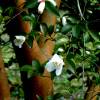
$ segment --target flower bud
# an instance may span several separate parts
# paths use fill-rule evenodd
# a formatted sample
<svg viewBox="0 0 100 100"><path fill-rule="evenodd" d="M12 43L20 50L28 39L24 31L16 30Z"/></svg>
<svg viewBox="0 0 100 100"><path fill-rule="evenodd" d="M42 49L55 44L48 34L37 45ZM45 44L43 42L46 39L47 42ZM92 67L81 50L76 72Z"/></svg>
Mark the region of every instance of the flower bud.
<svg viewBox="0 0 100 100"><path fill-rule="evenodd" d="M38 13L42 14L45 8L45 2L40 2L39 6L38 7Z"/></svg>

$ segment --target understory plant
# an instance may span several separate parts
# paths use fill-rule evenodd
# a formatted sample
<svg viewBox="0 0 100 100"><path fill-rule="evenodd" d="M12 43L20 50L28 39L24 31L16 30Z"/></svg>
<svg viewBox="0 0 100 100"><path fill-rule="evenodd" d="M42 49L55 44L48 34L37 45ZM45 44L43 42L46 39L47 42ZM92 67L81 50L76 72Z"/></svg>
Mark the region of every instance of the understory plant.
<svg viewBox="0 0 100 100"><path fill-rule="evenodd" d="M56 0L29 0L31 1L26 1L19 5L19 2L13 2L17 5L8 5L8 8L3 8L4 14L3 11L0 15L2 19L5 15L4 20L0 21L0 37L2 52L4 59L6 72L7 70L9 84L11 85L11 93L12 98L16 98L19 100L23 100L23 98L28 100L34 98L41 100L95 100L99 100L100 90L100 32L100 13L99 15L100 9L100 2L97 0L74 0L76 1L68 0L61 0L61 4ZM18 30L13 25L18 22L19 22L17 26ZM46 83L49 78L50 84ZM43 89L48 85L47 90ZM40 86L37 90L36 85ZM46 91L46 92L43 92L42 89ZM50 93L45 94L49 91Z"/></svg>

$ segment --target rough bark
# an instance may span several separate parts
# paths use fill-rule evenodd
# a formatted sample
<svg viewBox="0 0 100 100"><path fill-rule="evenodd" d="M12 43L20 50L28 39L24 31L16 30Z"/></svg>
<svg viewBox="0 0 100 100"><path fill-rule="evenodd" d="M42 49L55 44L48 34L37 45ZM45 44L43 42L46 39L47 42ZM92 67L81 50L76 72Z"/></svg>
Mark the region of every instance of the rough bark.
<svg viewBox="0 0 100 100"><path fill-rule="evenodd" d="M97 95L100 94L100 85L97 85L92 83L92 84L89 88L86 94L85 99L86 100L97 100Z"/></svg>
<svg viewBox="0 0 100 100"><path fill-rule="evenodd" d="M41 43L43 44L42 46L37 44L37 42L35 39L33 42L33 48L28 48L24 43L24 51L27 52L26 56L28 63L29 63L33 62L31 61L35 59L37 60L42 64L49 59L52 55L54 47L54 41L48 40L47 39L46 43ZM34 97L34 99L36 95L42 96L43 98L43 100L47 100L47 96L51 95L53 91L53 85L52 81L50 77L50 73L48 73L45 69L44 74L45 77L41 77L39 76L33 77L32 82L33 91L35 95ZM56 16L55 16L51 14L46 11L45 11L42 16L41 18L41 22L43 22L47 24L47 25L51 25L51 24L55 26L56 22ZM58 2L60 2L59 0Z"/></svg>
<svg viewBox="0 0 100 100"><path fill-rule="evenodd" d="M0 100L10 100L10 90L7 78L6 72L4 66L2 55L0 50Z"/></svg>
<svg viewBox="0 0 100 100"><path fill-rule="evenodd" d="M91 85L89 85L88 89L85 95L85 100L97 100L98 95L100 95L100 84L96 84L93 82L92 81ZM97 71L100 75L100 67L98 67ZM100 64L99 63L99 65L100 65Z"/></svg>

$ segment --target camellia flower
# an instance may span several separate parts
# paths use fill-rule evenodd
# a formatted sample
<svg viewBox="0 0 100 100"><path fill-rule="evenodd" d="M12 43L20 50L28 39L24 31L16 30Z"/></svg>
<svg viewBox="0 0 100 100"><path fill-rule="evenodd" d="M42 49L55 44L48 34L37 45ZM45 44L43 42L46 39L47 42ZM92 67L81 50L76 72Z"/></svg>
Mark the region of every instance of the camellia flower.
<svg viewBox="0 0 100 100"><path fill-rule="evenodd" d="M45 0L38 0L39 3L38 10L39 13L42 14L45 8ZM46 0L50 2L54 5L55 6L56 6L56 2L53 0Z"/></svg>
<svg viewBox="0 0 100 100"><path fill-rule="evenodd" d="M58 77L61 73L63 68L64 63L63 60L59 55L55 54L54 55L48 62L45 67L49 73L50 72L55 71L55 72Z"/></svg>
<svg viewBox="0 0 100 100"><path fill-rule="evenodd" d="M26 39L25 36L19 35L21 36L15 36L15 38L14 42L15 46L19 46L17 47L21 48Z"/></svg>

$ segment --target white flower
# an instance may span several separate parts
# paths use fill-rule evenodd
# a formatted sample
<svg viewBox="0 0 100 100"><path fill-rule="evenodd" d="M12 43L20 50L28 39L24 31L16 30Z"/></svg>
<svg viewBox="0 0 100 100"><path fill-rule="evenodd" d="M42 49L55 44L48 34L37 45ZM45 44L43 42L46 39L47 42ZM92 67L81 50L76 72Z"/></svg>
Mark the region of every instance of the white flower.
<svg viewBox="0 0 100 100"><path fill-rule="evenodd" d="M14 42L15 46L19 46L17 47L21 48L26 39L25 36L15 36L15 38Z"/></svg>
<svg viewBox="0 0 100 100"><path fill-rule="evenodd" d="M38 11L41 15L42 14L45 8L45 1L41 1L39 0L40 3L38 7Z"/></svg>
<svg viewBox="0 0 100 100"><path fill-rule="evenodd" d="M51 2L54 6L56 6L56 2L53 0L46 0L50 2Z"/></svg>
<svg viewBox="0 0 100 100"><path fill-rule="evenodd" d="M62 25L65 26L67 24L66 17L62 17Z"/></svg>
<svg viewBox="0 0 100 100"><path fill-rule="evenodd" d="M50 72L55 71L56 75L59 76L61 74L64 63L63 60L59 55L55 54L54 55L49 61L46 65L45 67L49 73Z"/></svg>

